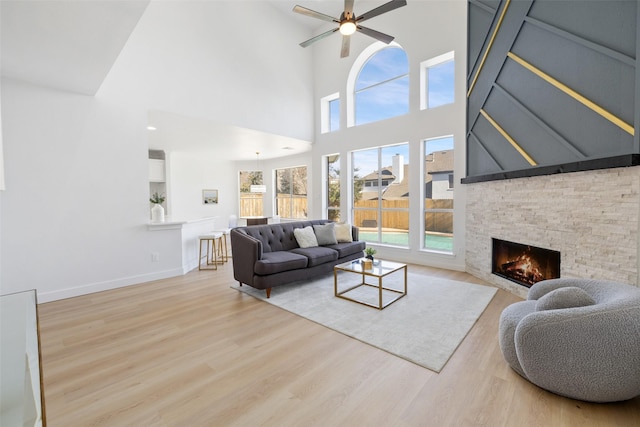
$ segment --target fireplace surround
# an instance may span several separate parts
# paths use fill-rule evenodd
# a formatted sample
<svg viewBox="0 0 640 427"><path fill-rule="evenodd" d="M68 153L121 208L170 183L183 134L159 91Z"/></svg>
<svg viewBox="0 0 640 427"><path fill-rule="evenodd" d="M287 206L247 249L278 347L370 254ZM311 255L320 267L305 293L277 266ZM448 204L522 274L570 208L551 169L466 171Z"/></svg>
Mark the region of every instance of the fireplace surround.
<svg viewBox="0 0 640 427"><path fill-rule="evenodd" d="M492 237L560 251L562 255L561 277L576 277L616 281L638 286L640 251L639 239L640 213L640 167L617 168L475 183L464 185L466 192L465 209L465 256L466 270L473 275L525 299L529 289L492 273Z"/></svg>
<svg viewBox="0 0 640 427"><path fill-rule="evenodd" d="M561 256L559 251L493 238L492 241L492 273L528 288L539 281L556 278L560 278L560 266Z"/></svg>

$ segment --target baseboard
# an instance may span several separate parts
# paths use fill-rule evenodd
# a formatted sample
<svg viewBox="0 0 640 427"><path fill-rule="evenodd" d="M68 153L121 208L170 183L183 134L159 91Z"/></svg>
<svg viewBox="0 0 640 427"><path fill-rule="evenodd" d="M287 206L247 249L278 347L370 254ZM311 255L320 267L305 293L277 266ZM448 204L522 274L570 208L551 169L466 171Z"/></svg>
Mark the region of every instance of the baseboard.
<svg viewBox="0 0 640 427"><path fill-rule="evenodd" d="M44 303L84 295L118 288L172 277L180 276L184 274L182 268L167 270L146 274L121 278L109 281L89 284L48 292L38 292L38 303Z"/></svg>

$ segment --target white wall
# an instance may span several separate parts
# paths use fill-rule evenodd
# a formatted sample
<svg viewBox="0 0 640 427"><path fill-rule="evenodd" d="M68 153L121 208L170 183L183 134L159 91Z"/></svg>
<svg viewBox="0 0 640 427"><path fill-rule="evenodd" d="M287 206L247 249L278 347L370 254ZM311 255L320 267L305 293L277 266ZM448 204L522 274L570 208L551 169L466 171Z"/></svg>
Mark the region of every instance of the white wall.
<svg viewBox="0 0 640 427"><path fill-rule="evenodd" d="M286 23L288 18L268 4L249 2L151 2L96 97L45 89L3 78L1 86L6 188L0 208L1 262L0 282L2 294L36 288L41 302L182 274L181 239L178 230L149 231L148 137L146 128L149 110L164 110L309 140L312 135L311 54L291 42L308 36L307 32ZM190 194L172 196L188 198L217 183L213 176L203 171L200 177L179 172L176 185ZM203 207L187 202L175 214L201 215ZM231 183L219 184L221 201L232 195ZM221 216L231 212L225 203L216 207ZM232 166L217 164L224 174L233 173ZM252 31L237 31L238 22L250 27ZM160 253L160 262L151 262L151 252Z"/></svg>
<svg viewBox="0 0 640 427"><path fill-rule="evenodd" d="M171 217L175 220L208 217L217 217L216 228L227 228L229 214L237 214L238 198L238 188L237 171L234 162L217 160L214 152L171 152L166 154L169 173L168 189ZM219 204L202 204L202 193L203 189L218 189Z"/></svg>
<svg viewBox="0 0 640 427"><path fill-rule="evenodd" d="M421 225L420 196L423 179L420 164L422 141L427 138L454 134L456 182L465 174L465 127L466 31L466 1L437 1L415 2L376 18L371 21L370 27L395 36L395 41L407 51L410 67L410 112L405 115L365 125L346 128L346 83L349 72L359 53L375 40L360 34L352 35L351 57L339 59L341 37L330 37L315 45L314 61L316 69L323 71L316 74L315 105L319 112L320 99L335 92L340 92L341 108L341 130L324 134L320 134L320 118L316 115L316 141L313 148L313 197L314 217L322 216L322 156L339 152L341 156L341 171L348 171L347 158L350 150L408 142L410 146L410 188L411 200L410 229L413 233L412 249L400 249L381 246L377 248L381 256L415 263L464 270L465 238L464 225L465 187L456 184L454 224L454 255L443 255L419 250L421 234ZM455 51L456 103L429 110L420 111L419 87L420 62L451 51ZM343 216L351 213L346 197L342 197ZM342 179L341 196L348 193L348 184Z"/></svg>
<svg viewBox="0 0 640 427"><path fill-rule="evenodd" d="M265 1L152 1L97 95L113 97L156 109L306 140L312 140L313 120L311 51L298 47L299 40L303 40L309 35L290 19Z"/></svg>
<svg viewBox="0 0 640 427"><path fill-rule="evenodd" d="M161 233L149 233L146 228L149 213L147 171L147 148L144 125L146 114L136 114L90 97L46 89L3 79L2 84L7 186L2 202L2 294L36 288L41 302L148 280L168 275L181 266L179 242L161 238ZM159 263L151 263L151 251L164 254Z"/></svg>

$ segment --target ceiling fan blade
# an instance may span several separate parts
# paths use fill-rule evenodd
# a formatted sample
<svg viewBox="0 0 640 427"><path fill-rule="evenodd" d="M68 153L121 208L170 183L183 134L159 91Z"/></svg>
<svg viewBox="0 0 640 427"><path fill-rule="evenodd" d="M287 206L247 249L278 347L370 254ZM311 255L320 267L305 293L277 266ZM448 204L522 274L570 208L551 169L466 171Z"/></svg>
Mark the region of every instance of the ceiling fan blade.
<svg viewBox="0 0 640 427"><path fill-rule="evenodd" d="M394 38L395 37L380 32L369 28L358 25L357 27L357 31L362 32L362 33L378 40L387 44L389 44Z"/></svg>
<svg viewBox="0 0 640 427"><path fill-rule="evenodd" d="M338 31L338 28L335 28L312 38L301 43L300 42L300 46L305 47L307 47L313 43L326 37Z"/></svg>
<svg viewBox="0 0 640 427"><path fill-rule="evenodd" d="M293 9L294 12L311 17L330 22L334 22L338 23L340 21L328 15L320 13L304 7L297 5Z"/></svg>
<svg viewBox="0 0 640 427"><path fill-rule="evenodd" d="M362 14L356 20L357 22L361 22L374 17L390 11L394 10L407 4L406 0L393 0L380 6Z"/></svg>
<svg viewBox="0 0 640 427"><path fill-rule="evenodd" d="M344 12L345 16L347 15L351 15L353 14L353 10L354 0L345 0L344 5Z"/></svg>
<svg viewBox="0 0 640 427"><path fill-rule="evenodd" d="M350 35L343 35L341 53L341 58L344 58L349 56L350 50Z"/></svg>

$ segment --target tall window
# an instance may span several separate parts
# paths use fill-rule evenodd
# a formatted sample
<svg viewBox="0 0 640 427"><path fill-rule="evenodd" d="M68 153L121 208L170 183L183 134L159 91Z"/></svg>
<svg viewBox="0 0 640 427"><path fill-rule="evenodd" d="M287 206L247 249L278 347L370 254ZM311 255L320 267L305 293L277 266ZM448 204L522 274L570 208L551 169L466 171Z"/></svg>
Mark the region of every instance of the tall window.
<svg viewBox="0 0 640 427"><path fill-rule="evenodd" d="M307 170L306 166L279 169L275 170L275 187L276 191L275 202L275 208L276 214L282 218L293 219L307 219Z"/></svg>
<svg viewBox="0 0 640 427"><path fill-rule="evenodd" d="M362 67L355 82L355 124L359 125L405 114L409 112L409 67L406 53L401 47L389 47L378 51L372 55Z"/></svg>
<svg viewBox="0 0 640 427"><path fill-rule="evenodd" d="M336 131L340 129L340 104L339 93L335 93L321 99L321 132L324 133Z"/></svg>
<svg viewBox="0 0 640 427"><path fill-rule="evenodd" d="M263 185L263 175L262 171L240 171L239 174L240 202L240 217L260 216L264 216L263 203L263 193L253 192L251 190L251 185Z"/></svg>
<svg viewBox="0 0 640 427"><path fill-rule="evenodd" d="M424 190L425 194L424 211L424 234L423 249L452 253L453 249L454 174L454 153L453 136L424 140L425 165L424 170Z"/></svg>
<svg viewBox="0 0 640 427"><path fill-rule="evenodd" d="M352 152L353 212L353 223L360 228L360 240L402 246L408 246L409 220L409 144L402 144Z"/></svg>
<svg viewBox="0 0 640 427"><path fill-rule="evenodd" d="M337 153L336 155L331 155L326 157L326 165L327 187L326 191L327 197L326 203L327 209L327 219L335 221L339 221L341 217L340 212L340 157Z"/></svg>
<svg viewBox="0 0 640 427"><path fill-rule="evenodd" d="M433 108L444 105L454 103L455 69L454 52L452 51L421 63L420 69L421 79L421 109Z"/></svg>

